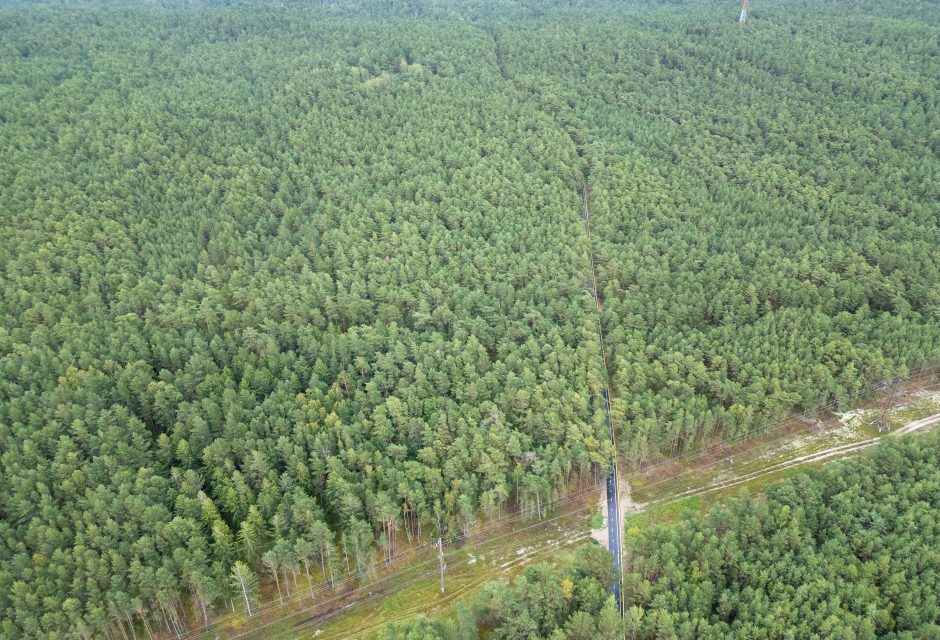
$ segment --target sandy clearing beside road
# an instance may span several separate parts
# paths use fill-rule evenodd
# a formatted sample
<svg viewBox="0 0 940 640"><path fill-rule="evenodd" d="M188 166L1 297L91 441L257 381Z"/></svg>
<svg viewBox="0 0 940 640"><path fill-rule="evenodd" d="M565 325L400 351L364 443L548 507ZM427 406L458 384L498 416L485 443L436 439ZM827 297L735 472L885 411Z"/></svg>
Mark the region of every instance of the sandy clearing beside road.
<svg viewBox="0 0 940 640"><path fill-rule="evenodd" d="M846 444L833 447L814 453L796 457L786 461L768 466L760 470L714 482L709 483L702 487L689 489L667 498L654 500L638 505L640 510L649 505L660 504L668 504L687 497L707 494L749 482L765 475L782 471L794 467L839 457L848 456L875 445L887 436L899 437L927 429L940 422L940 413L925 418L911 422L895 431L854 443Z"/></svg>

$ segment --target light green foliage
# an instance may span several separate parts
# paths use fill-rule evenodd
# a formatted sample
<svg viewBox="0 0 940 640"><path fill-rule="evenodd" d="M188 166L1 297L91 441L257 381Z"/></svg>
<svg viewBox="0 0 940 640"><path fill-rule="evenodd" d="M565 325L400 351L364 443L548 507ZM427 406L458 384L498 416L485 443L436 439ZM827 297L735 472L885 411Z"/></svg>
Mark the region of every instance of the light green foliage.
<svg viewBox="0 0 940 640"><path fill-rule="evenodd" d="M361 0L315 4L91 3L57 6L14 3L0 7L0 519L0 638L56 638L179 632L238 602L232 569L270 576L286 598L299 584L329 584L346 571L364 571L439 525L454 533L517 506L543 505L610 458L598 394L602 382L594 305L586 289L588 251L575 188L588 176L617 425L630 460L667 455L708 436L745 431L757 420L849 394L869 382L938 358L938 186L936 4L881 5L845 0L823 9L795 0L754 10L745 30L717 3L671 6L539 1ZM552 634L584 635L588 622L582 615L554 626ZM604 635L603 602L587 611ZM542 624L534 613L511 624Z"/></svg>
<svg viewBox="0 0 940 640"><path fill-rule="evenodd" d="M608 591L616 579L611 555L597 544L589 544L572 553L560 556L554 564L539 563L529 567L509 585L498 580L484 585L470 607L476 614L478 631L486 631L491 637L503 640L514 640L548 638L593 639L600 638L612 640L620 636L620 624L615 601Z"/></svg>
<svg viewBox="0 0 940 640"><path fill-rule="evenodd" d="M2 142L0 203L6 232L0 242L2 504L0 602L7 637L39 637L83 624L101 631L160 599L173 609L195 579L224 607L232 561L239 559L280 586L284 598L299 572L327 583L338 567L368 569L377 545L393 556L400 542L442 523L454 532L474 523L478 510L496 514L514 503L546 502L609 454L586 371L597 367L591 309L584 287L584 239L577 214L575 151L563 130L501 77L488 33L472 26L325 20L313 10L108 8L23 8L1 10ZM71 621L57 604L69 597Z"/></svg>
<svg viewBox="0 0 940 640"><path fill-rule="evenodd" d="M571 640L614 640L623 636L615 598L607 592L616 579L611 554L596 544L590 543L574 552L560 555L553 564L539 563L529 567L509 585L502 581L495 581L485 584L469 603L457 607L458 626L443 620L430 621L421 616L401 625L390 625L383 638L387 640L431 637L419 634L433 632L442 638L475 638L481 636L502 640L531 640L565 638Z"/></svg>
<svg viewBox="0 0 940 640"><path fill-rule="evenodd" d="M248 565L241 561L237 561L233 564L230 576L230 586L234 596L245 608L246 613L250 616L253 615L252 605L257 604L258 596L258 586L257 577L252 571Z"/></svg>

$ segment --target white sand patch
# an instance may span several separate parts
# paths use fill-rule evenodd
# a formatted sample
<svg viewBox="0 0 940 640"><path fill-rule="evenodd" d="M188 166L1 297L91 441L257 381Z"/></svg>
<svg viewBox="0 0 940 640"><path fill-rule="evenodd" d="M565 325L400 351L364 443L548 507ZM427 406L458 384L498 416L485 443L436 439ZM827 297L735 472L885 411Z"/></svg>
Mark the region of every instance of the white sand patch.
<svg viewBox="0 0 940 640"><path fill-rule="evenodd" d="M933 426L940 422L940 414L936 414L922 419L911 422L896 431L894 435L904 435L925 429Z"/></svg>
<svg viewBox="0 0 940 640"><path fill-rule="evenodd" d="M643 506L634 502L631 496L631 488L627 479L621 476L618 485L618 495L620 510L620 525L624 525L627 515L641 511ZM609 550L608 511L606 488L602 486L599 492L598 501L602 518L602 528L591 530L590 536L604 548Z"/></svg>
<svg viewBox="0 0 940 640"><path fill-rule="evenodd" d="M632 490L628 480L622 476L619 483L618 494L620 509L620 518L622 527L627 515L638 511L640 507L632 500Z"/></svg>
<svg viewBox="0 0 940 640"><path fill-rule="evenodd" d="M839 421L846 427L850 429L855 429L861 425L869 416L871 412L865 409L857 409L837 414Z"/></svg>
<svg viewBox="0 0 940 640"><path fill-rule="evenodd" d="M815 434L795 437L791 440L786 441L777 446L770 448L759 456L759 460L773 459L788 451L802 449L817 440L819 436ZM747 461L746 452L743 459Z"/></svg>

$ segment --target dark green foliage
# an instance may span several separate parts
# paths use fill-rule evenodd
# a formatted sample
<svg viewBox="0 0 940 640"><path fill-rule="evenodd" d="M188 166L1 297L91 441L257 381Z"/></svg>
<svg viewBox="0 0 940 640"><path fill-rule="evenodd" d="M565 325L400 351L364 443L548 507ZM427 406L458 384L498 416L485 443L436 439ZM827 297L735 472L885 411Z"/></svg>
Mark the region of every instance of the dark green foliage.
<svg viewBox="0 0 940 640"><path fill-rule="evenodd" d="M561 559L558 566L539 564L531 566L508 587L500 582L491 582L482 589L478 599L480 627L493 629L493 637L505 640L515 640L556 637L559 630L568 630L568 637L598 638L598 621L606 608L611 607L616 613L616 603L608 591L617 579L613 567L611 555L597 544L591 544L580 548L572 556Z"/></svg>
<svg viewBox="0 0 940 640"><path fill-rule="evenodd" d="M383 631L382 640L452 640L457 637L453 626L446 621L430 620L423 616L418 616L401 624L391 624Z"/></svg>
<svg viewBox="0 0 940 640"><path fill-rule="evenodd" d="M440 524L455 533L514 504L526 507L560 494L610 457L597 395L602 379L576 186L588 174L618 424L625 452L633 461L668 454L710 435L745 431L760 419L850 394L867 383L938 358L938 110L936 5L841 2L821 14L799 1L758 10L743 30L714 3L677 8L563 0L375 2L229 6L169 1L161 3L78 3L66 6L6 5L0 9L0 585L0 638L121 636L150 625L174 633L232 605L255 603L233 589L232 568L290 590L368 567Z"/></svg>
<svg viewBox="0 0 940 640"><path fill-rule="evenodd" d="M937 358L940 311L940 231L936 205L940 192L940 99L936 11L930 20L900 22L847 3L816 5L789 2L754 5L753 22L741 28L714 4L687 6L681 12L638 12L573 21L568 17L501 29L497 36L507 75L569 128L585 153L592 189L592 215L615 395L615 421L626 426L631 436L620 438L629 459L670 454L711 433L738 433L763 420L853 395L869 381L889 377Z"/></svg>
<svg viewBox="0 0 940 640"><path fill-rule="evenodd" d="M628 552L625 579L627 635L631 638L906 638L911 640L937 637L940 624L940 436L932 435L919 439L890 440L859 461L840 462L798 476L768 490L766 500L734 499L712 510L706 517L691 516L671 528L655 527L625 541Z"/></svg>
<svg viewBox="0 0 940 640"><path fill-rule="evenodd" d="M1 207L6 231L0 244L2 503L0 602L7 637L36 637L126 623L135 612L162 609L183 616L176 594L201 591L208 604L240 603L228 574L239 557L257 574L284 582L313 569L314 581L372 565L374 548L393 556L400 541L426 534L438 521L457 532L477 513L496 515L510 503L545 502L609 455L588 372L597 368L594 321L583 281L586 249L577 214L573 146L550 118L516 96L499 73L489 35L466 25L324 23L305 11L229 10L178 12L153 9L3 10Z"/></svg>

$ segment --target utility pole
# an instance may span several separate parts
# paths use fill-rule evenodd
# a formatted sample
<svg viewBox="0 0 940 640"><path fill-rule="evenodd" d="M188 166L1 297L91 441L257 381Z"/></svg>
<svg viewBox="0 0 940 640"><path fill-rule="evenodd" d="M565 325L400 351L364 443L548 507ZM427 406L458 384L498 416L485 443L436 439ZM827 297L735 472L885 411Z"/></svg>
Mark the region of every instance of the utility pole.
<svg viewBox="0 0 940 640"><path fill-rule="evenodd" d="M440 581L440 590L442 595L445 591L444 582L444 571L446 567L444 556L443 545L443 539L441 535L438 542L439 550Z"/></svg>
<svg viewBox="0 0 940 640"><path fill-rule="evenodd" d="M746 22L748 5L750 0L743 0L742 8L739 19L739 24L743 24Z"/></svg>

